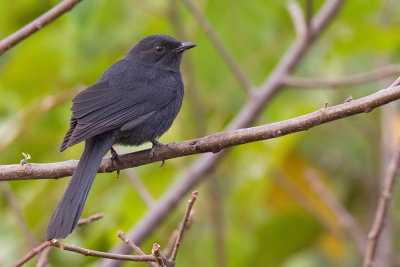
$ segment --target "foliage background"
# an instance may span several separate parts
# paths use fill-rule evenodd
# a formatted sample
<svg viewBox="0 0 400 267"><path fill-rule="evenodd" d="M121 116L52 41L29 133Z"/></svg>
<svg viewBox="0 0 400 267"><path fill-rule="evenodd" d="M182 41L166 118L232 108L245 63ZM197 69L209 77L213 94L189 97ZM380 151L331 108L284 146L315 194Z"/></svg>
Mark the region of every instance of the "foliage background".
<svg viewBox="0 0 400 267"><path fill-rule="evenodd" d="M314 170L337 198L353 215L364 230L368 231L376 205L380 178L384 166L381 138L389 131L393 132L387 140L389 147L396 143L398 116L395 103L388 124L382 124L382 110L338 121L303 132L272 140L234 147L208 181L200 186L194 224L186 236L178 256L178 266L217 266L226 260L226 266L359 266L360 258L352 242L340 226L336 217L311 190L305 178L305 170ZM23 158L21 152L30 153L33 162L49 162L78 159L83 148L82 143L59 154L58 147L68 126L70 101L77 90L93 84L107 67L124 56L131 46L147 34L166 33L200 45L186 54L182 71L187 85L183 108L173 126L160 140L164 143L190 139L220 131L234 116L245 100L245 94L196 21L180 1L86 0L71 11L4 54L0 59L0 164L16 164ZM338 17L316 43L296 72L297 76L335 78L350 74L379 68L383 64L397 63L400 56L400 5L395 3L390 9L387 1L369 0L346 1ZM296 36L283 1L199 0L194 3L201 8L229 50L254 84L261 84ZM118 180L113 174L98 174L84 211L83 218L99 211L105 213L104 219L74 232L65 242L105 252L120 241L116 236L116 230L126 231L145 213L146 207L123 172ZM390 79L339 89L308 89L288 88L281 91L267 107L256 124L264 124L297 116L316 110L326 101L331 105L343 102L349 95L358 98L390 84ZM24 217L36 240L41 242L52 213L69 179L9 182ZM30 250L4 197L0 192L0 267L12 264ZM6 37L59 2L51 0L36 1L28 0L10 1L0 0L0 37ZM163 191L197 156L168 160L162 169L157 163L134 169L154 198L160 197ZM185 207L184 202L141 248L149 252L154 241L166 245L169 235L181 220ZM98 266L97 259L53 249L49 262L54 266ZM48 96L59 96L60 102L50 109ZM139 148L117 148L123 153L150 147L146 145ZM395 252L398 234L395 228L391 233ZM394 210L392 225L398 225L399 214ZM9 138L18 130L22 131L12 143ZM324 2L315 0L315 10ZM217 236L223 236L223 243L217 241ZM138 262L128 266L145 266ZM184 34L176 26L177 21Z"/></svg>

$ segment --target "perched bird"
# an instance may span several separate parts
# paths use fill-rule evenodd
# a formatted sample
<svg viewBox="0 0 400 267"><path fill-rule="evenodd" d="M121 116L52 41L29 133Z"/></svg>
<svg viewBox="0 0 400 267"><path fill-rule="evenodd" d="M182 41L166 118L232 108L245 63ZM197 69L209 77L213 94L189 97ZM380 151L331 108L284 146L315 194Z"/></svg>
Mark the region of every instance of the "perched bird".
<svg viewBox="0 0 400 267"><path fill-rule="evenodd" d="M176 117L181 107L184 93L184 87L180 71L181 53L197 45L190 42L181 42L167 35L161 34L154 34L146 37L138 42L128 53L125 57L111 66L103 73L98 82L79 93L72 101L70 127L65 136L60 148L61 153L67 148L85 140L85 147L76 169L52 217L47 230L47 241L54 238L61 239L67 237L76 226L80 217L89 192L101 161L109 149L113 152L112 145L117 144L136 146L150 141L153 145L152 152L161 144L157 140L162 134L168 130Z"/></svg>

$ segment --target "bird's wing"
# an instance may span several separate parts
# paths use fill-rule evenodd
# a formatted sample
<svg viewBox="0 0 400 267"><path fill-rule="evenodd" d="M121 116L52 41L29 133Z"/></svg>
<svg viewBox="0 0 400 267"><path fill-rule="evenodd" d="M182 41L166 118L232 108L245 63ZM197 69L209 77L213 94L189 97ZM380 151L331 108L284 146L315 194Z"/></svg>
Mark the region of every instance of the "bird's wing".
<svg viewBox="0 0 400 267"><path fill-rule="evenodd" d="M133 87L129 84L129 88L112 88L108 82L100 82L82 91L73 100L71 123L71 128L64 139L61 149L62 150L89 138L107 131L120 128L124 130L135 128L151 117L156 111L160 109L171 101L173 94L168 90L164 90L161 88L150 88L145 84L137 84Z"/></svg>

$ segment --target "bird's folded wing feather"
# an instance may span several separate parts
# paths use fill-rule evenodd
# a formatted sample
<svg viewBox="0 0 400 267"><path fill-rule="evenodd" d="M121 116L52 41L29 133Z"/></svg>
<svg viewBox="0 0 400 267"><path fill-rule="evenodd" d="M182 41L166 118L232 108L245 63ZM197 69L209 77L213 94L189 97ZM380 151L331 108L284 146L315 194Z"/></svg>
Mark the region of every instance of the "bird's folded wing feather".
<svg viewBox="0 0 400 267"><path fill-rule="evenodd" d="M136 85L135 88L111 88L108 82L100 82L82 91L73 100L71 123L71 127L64 139L61 149L62 150L89 138L107 131L120 128L122 130L126 130L134 128L138 126L148 119L158 110L167 104L172 98L172 94L168 93L160 88L146 88L146 85Z"/></svg>

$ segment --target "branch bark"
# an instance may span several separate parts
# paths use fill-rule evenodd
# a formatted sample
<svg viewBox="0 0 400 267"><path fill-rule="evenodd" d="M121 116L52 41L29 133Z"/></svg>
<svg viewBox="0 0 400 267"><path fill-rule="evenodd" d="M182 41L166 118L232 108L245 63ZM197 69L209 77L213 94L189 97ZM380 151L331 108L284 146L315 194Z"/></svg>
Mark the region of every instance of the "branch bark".
<svg viewBox="0 0 400 267"><path fill-rule="evenodd" d="M82 0L64 0L59 4L54 7L16 32L12 34L0 41L0 56L9 49L17 44L31 35L44 27L62 15L70 10Z"/></svg>
<svg viewBox="0 0 400 267"><path fill-rule="evenodd" d="M255 127L227 131L214 134L198 139L168 144L157 149L152 160L149 156L150 149L131 153L119 156L119 163L112 162L110 158L104 158L99 168L99 172L112 172L118 169L124 169L144 165L157 161L161 161L173 158L202 153L211 152L215 153L221 151L222 149L247 143L275 138L301 131L304 131L322 124L347 117L357 114L370 112L375 108L396 100L400 98L400 87L398 82L395 87L384 89L363 98L331 107L324 108L308 114L287 120ZM0 165L0 180L7 180L55 179L72 175L78 161L76 159L62 162L38 164L39 163L32 163L8 165Z"/></svg>

